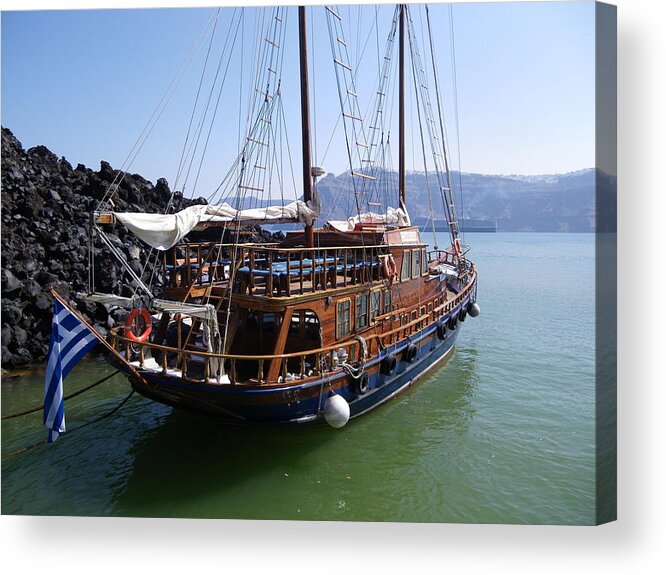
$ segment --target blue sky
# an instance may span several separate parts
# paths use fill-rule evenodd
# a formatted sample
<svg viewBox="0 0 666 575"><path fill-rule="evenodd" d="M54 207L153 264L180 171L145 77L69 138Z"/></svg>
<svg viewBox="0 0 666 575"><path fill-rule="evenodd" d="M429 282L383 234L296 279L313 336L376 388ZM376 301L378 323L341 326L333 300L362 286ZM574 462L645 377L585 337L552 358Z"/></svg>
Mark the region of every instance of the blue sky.
<svg viewBox="0 0 666 575"><path fill-rule="evenodd" d="M594 166L594 6L592 2L455 3L453 12L460 151L458 155L452 87L450 15L448 4L430 5L453 167L472 172L498 174L534 174L566 172ZM119 168L194 42L214 11L211 7L198 9L69 10L57 11L2 11L2 125L11 129L25 147L43 144L75 165L79 162L97 169L102 158ZM203 64L201 57L184 79L153 133L129 170L155 181L159 176L174 180ZM321 6L311 16L315 77L312 92L316 122L315 161L336 174L348 169L340 129L324 159L323 155L339 114L328 34ZM238 93L230 88L218 115L198 195L215 186L232 161L238 139ZM290 141L292 155L299 155L298 80L296 49L296 14L294 9L287 20L286 62L282 79L285 114L293 131ZM375 36L366 36L374 21L375 8L370 4L363 7L339 7L348 28L347 40L354 55L367 38L369 46L359 72L361 78L373 78L376 71ZM218 23L217 40L223 40L234 9L223 8ZM248 9L243 30L246 54L250 52L251 22L257 12ZM379 11L380 39L385 37L392 6L382 6ZM358 83L359 95L368 98L374 82ZM229 68L230 84L241 75L236 59ZM407 113L414 114L410 95ZM417 135L410 131L408 147Z"/></svg>

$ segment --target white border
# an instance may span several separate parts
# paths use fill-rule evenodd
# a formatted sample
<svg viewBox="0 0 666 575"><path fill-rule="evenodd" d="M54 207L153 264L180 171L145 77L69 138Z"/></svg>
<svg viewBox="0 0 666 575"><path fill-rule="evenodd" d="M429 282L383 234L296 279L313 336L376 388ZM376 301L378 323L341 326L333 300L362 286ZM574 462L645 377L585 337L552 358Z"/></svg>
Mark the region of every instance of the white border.
<svg viewBox="0 0 666 575"><path fill-rule="evenodd" d="M663 188L666 85L664 72L665 36L663 29L666 3L650 0L617 0L619 40L619 121L618 125L619 191L619 268L629 271L619 277L620 300L631 295L632 304L619 306L619 521L603 527L553 527L265 521L116 519L2 517L0 524L0 562L6 573L17 574L51 571L71 573L196 573L204 571L287 573L420 573L424 572L512 574L517 573L664 573L665 460L666 382L663 371L666 318L663 293L665 205ZM0 1L0 9L109 6L111 2ZM184 5L180 2L113 2L113 7ZM202 0L198 6L215 4Z"/></svg>

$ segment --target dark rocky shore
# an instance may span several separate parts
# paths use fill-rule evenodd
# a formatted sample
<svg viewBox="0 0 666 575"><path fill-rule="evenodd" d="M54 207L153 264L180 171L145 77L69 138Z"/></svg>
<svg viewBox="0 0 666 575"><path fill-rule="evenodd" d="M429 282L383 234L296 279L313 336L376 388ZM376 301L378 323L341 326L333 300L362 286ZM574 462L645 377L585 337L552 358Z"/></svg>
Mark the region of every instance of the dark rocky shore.
<svg viewBox="0 0 666 575"><path fill-rule="evenodd" d="M95 171L79 163L75 168L63 157L59 158L44 146L33 147L26 151L9 130L2 127L1 254L1 279L2 367L13 368L43 360L48 352L53 306L52 288L70 301L83 316L103 334L123 319L126 312L83 300L82 296L87 293L89 272L88 249L91 213L118 173L106 162L102 160L99 171ZM166 179L160 179L154 184L137 174L126 174L113 201L117 211L163 213L172 194ZM129 277L108 250L95 244L95 290L129 296L134 292ZM134 270L139 272L148 252L147 247L122 226L116 226L108 237L124 254ZM173 200L173 212L190 205L206 203L204 198L190 200L175 192ZM256 227L254 241L270 240L272 236Z"/></svg>

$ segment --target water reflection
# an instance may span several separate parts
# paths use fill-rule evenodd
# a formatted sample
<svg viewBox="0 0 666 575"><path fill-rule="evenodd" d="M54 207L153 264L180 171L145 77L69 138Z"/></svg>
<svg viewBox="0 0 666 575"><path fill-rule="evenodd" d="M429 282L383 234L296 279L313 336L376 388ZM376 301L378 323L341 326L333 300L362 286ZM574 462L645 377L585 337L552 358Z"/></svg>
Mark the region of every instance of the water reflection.
<svg viewBox="0 0 666 575"><path fill-rule="evenodd" d="M436 511L429 489L432 484L430 466L437 453L446 455L465 435L473 414L471 403L475 382L476 350L464 348L442 366L396 399L352 422L342 431L325 426L244 426L224 425L210 419L174 410L165 417L160 425L134 444L130 450L133 462L125 483L115 494L112 514L158 516L374 520L420 520L418 513ZM426 484L425 499L416 505L386 506L387 501L400 502L406 472L412 477L417 495Z"/></svg>
<svg viewBox="0 0 666 575"><path fill-rule="evenodd" d="M474 420L475 410L473 401L478 381L476 365L477 350L457 344L458 348L445 364L419 382L382 413L365 421L359 421L360 435L367 437L374 434L375 439L367 448L372 451L372 464L376 466L372 483L372 505L364 505L362 493L348 493L347 504L355 519L375 521L400 521L441 522L456 520L462 501L457 498L466 481L460 476L461 464L469 458L470 426Z"/></svg>
<svg viewBox="0 0 666 575"><path fill-rule="evenodd" d="M188 500L209 497L234 488L254 475L279 475L281 469L293 466L312 449L318 448L335 438L336 432L326 426L306 427L245 426L222 424L208 418L173 409L160 426L146 437L136 442L131 449L133 464L125 486L117 495L114 514L131 515L146 510L147 498L154 503L147 506L157 516L172 514L172 508L186 509Z"/></svg>

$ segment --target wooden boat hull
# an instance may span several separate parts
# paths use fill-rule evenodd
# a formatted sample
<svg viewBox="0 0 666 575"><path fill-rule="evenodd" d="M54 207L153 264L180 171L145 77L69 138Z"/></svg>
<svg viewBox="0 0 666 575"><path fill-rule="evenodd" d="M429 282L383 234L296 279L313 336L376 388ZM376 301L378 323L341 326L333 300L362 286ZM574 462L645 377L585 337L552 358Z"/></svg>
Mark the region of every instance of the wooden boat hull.
<svg viewBox="0 0 666 575"><path fill-rule="evenodd" d="M352 418L367 412L400 393L444 359L452 350L462 325L459 321L454 330L446 329L446 337L442 341L437 334L437 324L431 324L410 338L390 347L380 355L369 359L364 366L368 376L368 386L364 394L358 390L358 381L342 369L322 378L310 379L301 383L292 381L283 385L208 384L165 375L158 371L136 369L140 378L128 371L127 366L112 356L108 360L127 374L134 390L146 397L177 408L211 415L222 420L239 423L304 423L324 421L323 414L326 401L332 392L339 394L349 403ZM397 360L394 372L390 375L383 374L380 368L382 360L389 352L395 354ZM417 347L416 356L410 361L405 357L407 345L411 344Z"/></svg>

